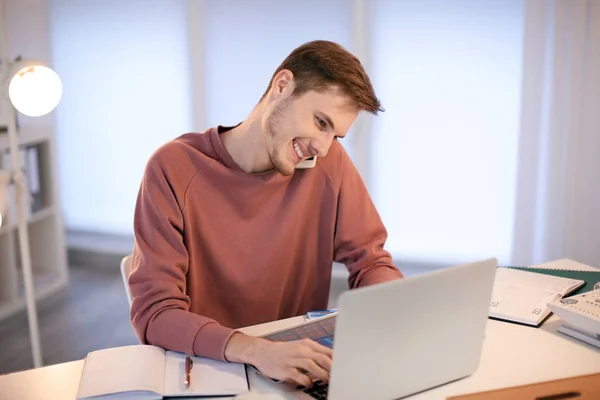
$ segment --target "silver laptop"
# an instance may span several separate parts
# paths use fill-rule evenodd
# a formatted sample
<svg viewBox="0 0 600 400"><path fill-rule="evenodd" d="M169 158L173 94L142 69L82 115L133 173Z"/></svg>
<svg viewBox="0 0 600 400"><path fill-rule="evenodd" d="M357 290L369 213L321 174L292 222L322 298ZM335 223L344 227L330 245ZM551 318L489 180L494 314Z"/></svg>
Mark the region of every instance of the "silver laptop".
<svg viewBox="0 0 600 400"><path fill-rule="evenodd" d="M497 259L489 259L435 271L412 277L344 292L340 297L336 314L302 323L301 328L317 323L323 324L324 318L335 320L334 337L319 342L326 343L333 339L333 361L329 385L325 390L329 400L376 399L391 400L411 395L470 375L476 371L479 363L497 263ZM310 394L287 383L276 383L263 379L254 379L253 390L280 393L282 398L305 399L326 398L316 393ZM283 334L299 326L268 334Z"/></svg>

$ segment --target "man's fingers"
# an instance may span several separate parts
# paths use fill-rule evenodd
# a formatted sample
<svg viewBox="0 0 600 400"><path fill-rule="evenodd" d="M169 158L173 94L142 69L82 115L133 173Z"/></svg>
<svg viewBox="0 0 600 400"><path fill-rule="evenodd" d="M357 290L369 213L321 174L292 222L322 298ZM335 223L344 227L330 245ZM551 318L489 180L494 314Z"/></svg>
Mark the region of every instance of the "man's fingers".
<svg viewBox="0 0 600 400"><path fill-rule="evenodd" d="M307 388L312 386L312 382L310 378L306 375L294 368L291 368L289 371L290 380L291 380L302 386L307 387Z"/></svg>
<svg viewBox="0 0 600 400"><path fill-rule="evenodd" d="M298 352L295 353L295 359L309 359L315 362L321 367L327 371L330 371L332 366L332 359L326 355L317 352L307 347L301 347ZM296 366L293 361L291 366Z"/></svg>
<svg viewBox="0 0 600 400"><path fill-rule="evenodd" d="M310 374L319 379L326 382L329 380L329 372L320 366L313 360L309 358L301 358L297 360L297 367L302 369L306 371Z"/></svg>
<svg viewBox="0 0 600 400"><path fill-rule="evenodd" d="M315 342L310 339L302 339L299 343L303 345L297 348L296 357L302 359L309 359L314 361L319 366L327 371L330 371L332 364L331 349L330 349Z"/></svg>
<svg viewBox="0 0 600 400"><path fill-rule="evenodd" d="M331 371L332 365L332 359L323 354L315 353L313 357L313 360L320 366L327 371Z"/></svg>
<svg viewBox="0 0 600 400"><path fill-rule="evenodd" d="M329 373L332 365L331 350L309 339L305 339L295 342L278 343L274 342L269 344L268 351L264 352L257 366L260 370L268 376L275 378L293 382L306 387L312 387L312 380L318 379L325 382L329 382Z"/></svg>

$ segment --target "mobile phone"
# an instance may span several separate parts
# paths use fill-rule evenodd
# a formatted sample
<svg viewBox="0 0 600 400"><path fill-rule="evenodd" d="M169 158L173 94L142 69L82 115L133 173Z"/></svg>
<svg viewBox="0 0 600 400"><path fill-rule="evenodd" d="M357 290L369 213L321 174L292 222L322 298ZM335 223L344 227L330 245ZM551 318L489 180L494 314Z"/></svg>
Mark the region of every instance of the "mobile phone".
<svg viewBox="0 0 600 400"><path fill-rule="evenodd" d="M296 166L297 169L304 169L313 168L316 164L317 156L312 156L314 157L309 158L298 163Z"/></svg>

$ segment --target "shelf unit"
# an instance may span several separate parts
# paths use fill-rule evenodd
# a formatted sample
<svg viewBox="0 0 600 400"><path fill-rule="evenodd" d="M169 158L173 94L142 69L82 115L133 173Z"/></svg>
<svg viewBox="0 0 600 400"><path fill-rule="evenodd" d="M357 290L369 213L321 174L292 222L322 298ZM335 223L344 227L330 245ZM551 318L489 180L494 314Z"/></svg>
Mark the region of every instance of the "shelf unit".
<svg viewBox="0 0 600 400"><path fill-rule="evenodd" d="M34 156L27 162L28 158L22 159L21 163L28 178L35 177L37 198L34 210L31 203L26 204L32 267L35 297L38 303L49 296L66 288L68 284L68 268L63 224L60 209L56 177L56 162L53 130L51 126L19 127L18 140L22 158L24 152L35 148ZM10 190L12 199L3 225L0 229L0 321L26 308L26 303L20 252L18 226L14 195L14 186ZM7 133L0 133L0 169L13 171ZM33 167L37 171L29 171Z"/></svg>

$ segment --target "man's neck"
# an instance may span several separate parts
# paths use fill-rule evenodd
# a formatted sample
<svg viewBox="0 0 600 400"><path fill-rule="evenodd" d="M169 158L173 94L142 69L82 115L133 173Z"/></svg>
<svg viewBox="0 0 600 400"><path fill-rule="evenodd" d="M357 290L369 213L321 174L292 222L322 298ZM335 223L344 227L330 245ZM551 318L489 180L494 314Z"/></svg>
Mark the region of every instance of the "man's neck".
<svg viewBox="0 0 600 400"><path fill-rule="evenodd" d="M259 104L252 112L242 123L230 130L221 134L221 140L225 148L239 167L246 172L251 173L256 173L265 172L273 169L274 167L270 160L266 142L266 133L262 129L261 122L262 118L261 107Z"/></svg>

